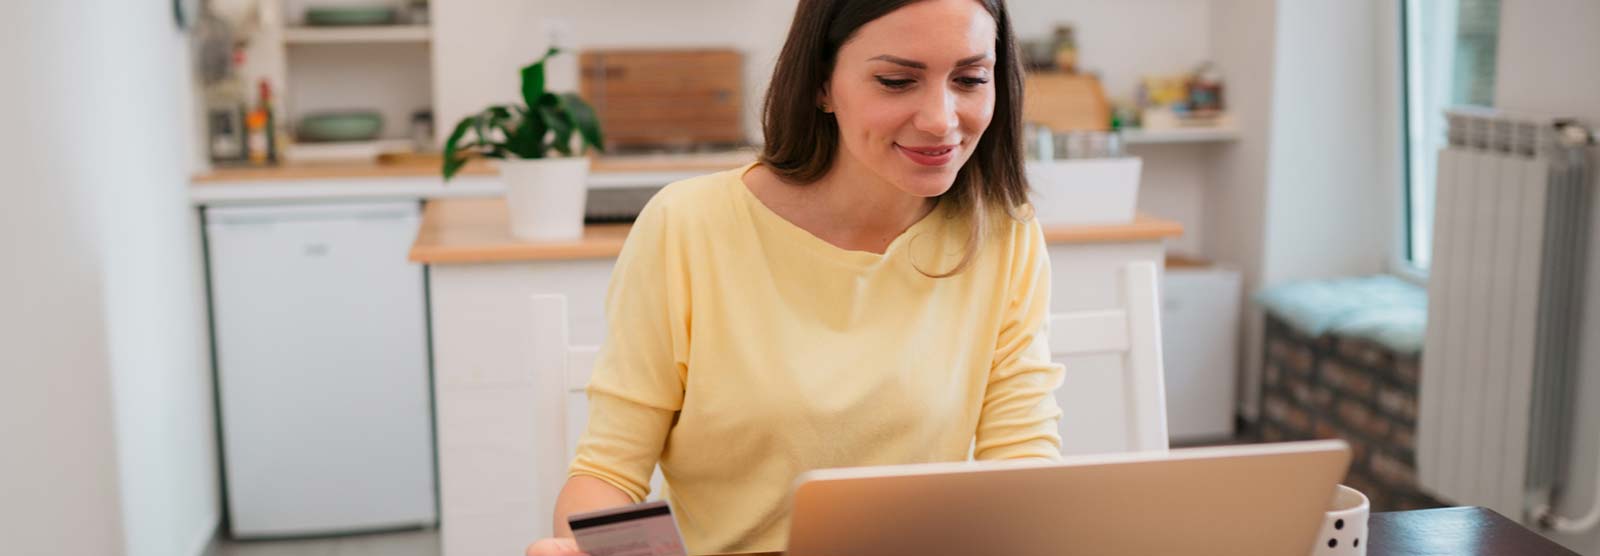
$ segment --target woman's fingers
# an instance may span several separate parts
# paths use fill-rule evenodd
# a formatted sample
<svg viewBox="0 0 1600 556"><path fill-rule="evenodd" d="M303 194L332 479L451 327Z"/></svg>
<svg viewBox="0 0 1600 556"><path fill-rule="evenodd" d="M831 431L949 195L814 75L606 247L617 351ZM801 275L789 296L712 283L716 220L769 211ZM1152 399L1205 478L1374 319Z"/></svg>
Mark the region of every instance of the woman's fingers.
<svg viewBox="0 0 1600 556"><path fill-rule="evenodd" d="M528 546L526 550L526 556L586 556L579 548L574 539L562 537L542 539Z"/></svg>

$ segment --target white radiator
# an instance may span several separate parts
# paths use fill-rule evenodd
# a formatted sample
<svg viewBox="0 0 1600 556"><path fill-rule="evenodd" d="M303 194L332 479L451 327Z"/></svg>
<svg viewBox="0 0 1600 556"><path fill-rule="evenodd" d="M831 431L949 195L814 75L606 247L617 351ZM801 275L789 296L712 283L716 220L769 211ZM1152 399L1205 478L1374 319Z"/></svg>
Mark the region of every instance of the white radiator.
<svg viewBox="0 0 1600 556"><path fill-rule="evenodd" d="M1418 471L1422 487L1453 503L1484 506L1526 522L1531 507L1543 504L1562 477L1571 424L1571 391L1577 352L1576 331L1588 230L1588 179L1584 147L1557 122L1477 110L1449 110L1448 146L1439 153L1432 266L1430 270L1428 329L1423 353L1417 445Z"/></svg>

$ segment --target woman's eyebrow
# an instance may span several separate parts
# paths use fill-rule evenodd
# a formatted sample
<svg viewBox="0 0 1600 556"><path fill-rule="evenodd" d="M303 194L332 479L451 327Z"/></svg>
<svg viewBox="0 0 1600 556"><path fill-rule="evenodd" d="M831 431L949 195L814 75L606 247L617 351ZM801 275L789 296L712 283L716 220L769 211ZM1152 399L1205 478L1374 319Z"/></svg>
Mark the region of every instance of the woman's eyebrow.
<svg viewBox="0 0 1600 556"><path fill-rule="evenodd" d="M922 62L907 59L887 54L883 54L868 59L868 61L885 61L899 65L916 69L923 70L927 69L927 65ZM990 58L990 54L986 52L958 60L955 65L958 67L971 66Z"/></svg>

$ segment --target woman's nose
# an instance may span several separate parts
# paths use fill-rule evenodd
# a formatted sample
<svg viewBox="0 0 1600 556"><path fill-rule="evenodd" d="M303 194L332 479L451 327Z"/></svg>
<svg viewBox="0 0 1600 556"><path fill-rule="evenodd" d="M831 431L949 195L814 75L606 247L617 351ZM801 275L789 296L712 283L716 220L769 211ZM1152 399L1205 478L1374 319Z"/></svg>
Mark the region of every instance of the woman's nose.
<svg viewBox="0 0 1600 556"><path fill-rule="evenodd" d="M947 137L958 124L958 120L955 104L955 96L945 88L928 88L928 93L924 95L914 121L914 126L921 131L942 138Z"/></svg>

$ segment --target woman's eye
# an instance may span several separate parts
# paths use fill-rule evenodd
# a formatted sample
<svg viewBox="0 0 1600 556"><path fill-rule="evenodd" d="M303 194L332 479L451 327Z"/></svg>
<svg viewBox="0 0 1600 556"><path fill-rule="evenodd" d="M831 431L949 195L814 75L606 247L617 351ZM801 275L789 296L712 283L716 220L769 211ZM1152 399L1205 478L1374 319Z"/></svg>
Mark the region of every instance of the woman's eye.
<svg viewBox="0 0 1600 556"><path fill-rule="evenodd" d="M963 78L958 78L957 81L964 86L971 88L976 88L988 83L989 79L985 78L965 77Z"/></svg>
<svg viewBox="0 0 1600 556"><path fill-rule="evenodd" d="M881 77L876 77L877 81L884 86L893 89L903 89L913 83L915 81L908 79L893 79Z"/></svg>

